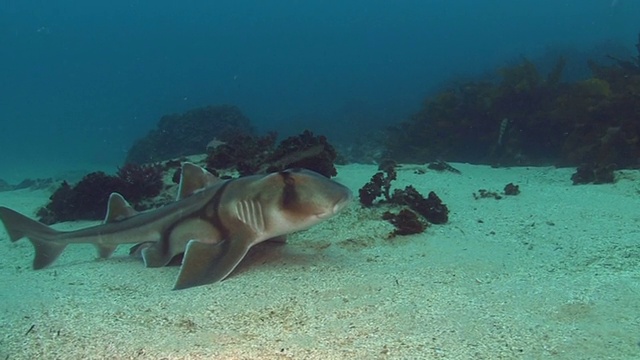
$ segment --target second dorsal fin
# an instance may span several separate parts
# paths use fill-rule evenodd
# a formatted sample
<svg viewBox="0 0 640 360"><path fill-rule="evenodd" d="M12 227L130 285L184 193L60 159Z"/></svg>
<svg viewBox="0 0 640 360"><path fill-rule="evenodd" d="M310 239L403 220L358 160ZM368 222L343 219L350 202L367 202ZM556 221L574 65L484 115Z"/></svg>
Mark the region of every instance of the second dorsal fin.
<svg viewBox="0 0 640 360"><path fill-rule="evenodd" d="M182 164L180 184L179 185L177 200L180 200L191 195L196 192L213 184L214 184L221 180L209 172L207 170L192 163L186 162Z"/></svg>
<svg viewBox="0 0 640 360"><path fill-rule="evenodd" d="M110 195L107 208L107 213L105 218L104 223L118 222L135 215L139 213L125 200L123 196L115 192Z"/></svg>

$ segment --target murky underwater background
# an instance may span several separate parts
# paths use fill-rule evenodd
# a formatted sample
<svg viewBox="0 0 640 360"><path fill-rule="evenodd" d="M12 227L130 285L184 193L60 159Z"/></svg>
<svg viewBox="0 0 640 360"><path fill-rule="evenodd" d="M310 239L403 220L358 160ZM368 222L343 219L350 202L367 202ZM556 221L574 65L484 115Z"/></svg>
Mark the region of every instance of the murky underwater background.
<svg viewBox="0 0 640 360"><path fill-rule="evenodd" d="M168 1L121 1L101 2L9 0L0 3L0 43L4 49L0 62L0 142L4 150L0 154L0 178L15 182L29 176L47 176L52 164L75 163L111 168L121 164L133 142L153 128L161 116L207 105L232 104L238 106L260 132L275 130L284 137L307 128L326 135L334 142L348 143L364 129L381 129L404 120L420 109L424 100L450 82L494 72L496 68L525 57L548 69L558 53L563 53L569 62L565 69L565 78L588 77L586 58L604 59L606 53L624 57L632 54L638 30L639 3L633 0L453 1L281 1L196 1L185 4Z"/></svg>

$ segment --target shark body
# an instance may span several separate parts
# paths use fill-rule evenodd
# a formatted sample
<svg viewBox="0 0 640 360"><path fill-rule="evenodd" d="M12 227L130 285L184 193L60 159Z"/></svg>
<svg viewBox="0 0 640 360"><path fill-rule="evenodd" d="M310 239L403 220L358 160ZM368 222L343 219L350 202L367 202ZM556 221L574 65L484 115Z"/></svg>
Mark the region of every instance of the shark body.
<svg viewBox="0 0 640 360"><path fill-rule="evenodd" d="M0 218L13 242L27 236L35 248L34 269L40 269L48 266L56 260L68 244L89 243L96 246L100 257L107 259L120 244L139 243L133 249L141 255L147 268L165 266L177 255L184 254L179 274L174 289L182 289L221 281L231 273L253 245L269 239L278 239L287 234L308 228L317 223L334 215L347 205L352 197L351 191L342 185L310 170L292 169L266 175L254 175L223 181L218 179L204 169L186 162L183 166L177 201L158 209L138 213L117 193L111 194L106 217L103 224L73 231L58 231L6 207L0 207Z"/></svg>

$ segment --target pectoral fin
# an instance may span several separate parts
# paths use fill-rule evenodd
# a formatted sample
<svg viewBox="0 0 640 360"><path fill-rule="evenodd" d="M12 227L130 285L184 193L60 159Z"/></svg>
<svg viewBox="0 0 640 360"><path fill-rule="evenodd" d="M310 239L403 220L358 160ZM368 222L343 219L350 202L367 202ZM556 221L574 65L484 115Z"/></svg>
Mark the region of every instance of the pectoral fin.
<svg viewBox="0 0 640 360"><path fill-rule="evenodd" d="M141 249L141 254L146 267L161 267L166 266L170 262L174 255L165 251L161 251L158 243L154 243Z"/></svg>
<svg viewBox="0 0 640 360"><path fill-rule="evenodd" d="M155 242L149 241L144 241L146 242L141 242L136 244L129 249L129 255L135 257L141 258L142 256L142 251L152 245Z"/></svg>
<svg viewBox="0 0 640 360"><path fill-rule="evenodd" d="M250 246L250 241L245 241L241 239L227 239L217 243L207 243L196 240L189 241L187 245L179 275L174 288L176 290L213 283L224 279L233 271L246 254Z"/></svg>
<svg viewBox="0 0 640 360"><path fill-rule="evenodd" d="M159 247L160 246L158 242L148 241L139 243L131 247L129 251L130 256L138 257L142 258L146 267L161 267L167 265L172 259L173 255L166 252L161 251Z"/></svg>

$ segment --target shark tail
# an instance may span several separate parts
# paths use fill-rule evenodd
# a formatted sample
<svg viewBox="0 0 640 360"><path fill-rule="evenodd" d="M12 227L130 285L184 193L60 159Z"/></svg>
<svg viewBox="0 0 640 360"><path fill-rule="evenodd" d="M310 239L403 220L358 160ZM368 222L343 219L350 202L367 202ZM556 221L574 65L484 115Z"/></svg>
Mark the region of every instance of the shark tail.
<svg viewBox="0 0 640 360"><path fill-rule="evenodd" d="M35 250L35 257L33 263L33 269L41 269L48 266L56 260L68 244L55 241L55 238L62 233L54 229L35 220L29 218L15 211L5 207L0 207L0 220L4 225L11 241L15 242L26 236L30 240Z"/></svg>

